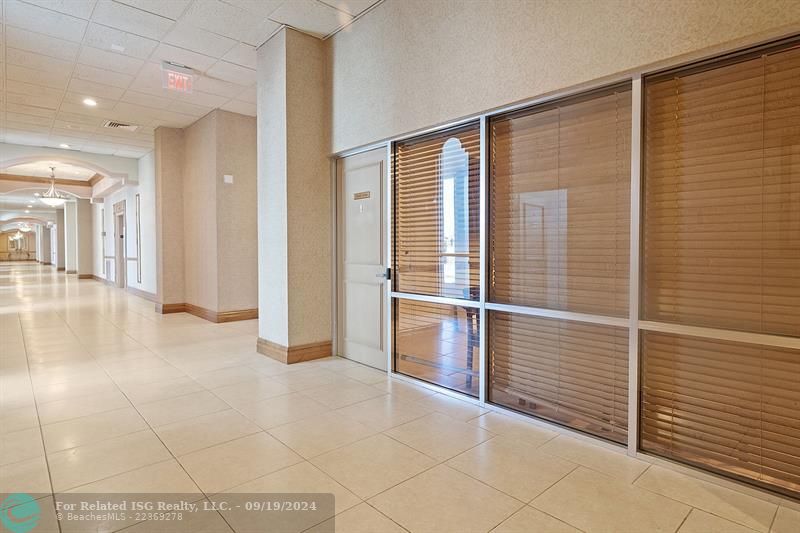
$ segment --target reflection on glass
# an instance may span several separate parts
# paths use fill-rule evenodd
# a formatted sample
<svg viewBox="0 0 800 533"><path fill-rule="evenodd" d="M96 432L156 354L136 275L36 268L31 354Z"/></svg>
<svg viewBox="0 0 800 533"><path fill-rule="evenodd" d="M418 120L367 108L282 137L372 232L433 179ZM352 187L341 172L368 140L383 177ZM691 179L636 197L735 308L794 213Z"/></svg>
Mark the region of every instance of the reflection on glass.
<svg viewBox="0 0 800 533"><path fill-rule="evenodd" d="M394 361L395 371L477 397L479 384L479 317L477 308L445 305L401 299L395 301L394 321L395 325Z"/></svg>
<svg viewBox="0 0 800 533"><path fill-rule="evenodd" d="M623 328L491 311L488 318L489 336L489 398L491 402L546 419L623 444L627 437L628 367L628 329Z"/></svg>
<svg viewBox="0 0 800 533"><path fill-rule="evenodd" d="M462 298L475 298L479 282L479 127L474 124L450 131L398 143L395 147L395 183L396 289L401 292Z"/></svg>

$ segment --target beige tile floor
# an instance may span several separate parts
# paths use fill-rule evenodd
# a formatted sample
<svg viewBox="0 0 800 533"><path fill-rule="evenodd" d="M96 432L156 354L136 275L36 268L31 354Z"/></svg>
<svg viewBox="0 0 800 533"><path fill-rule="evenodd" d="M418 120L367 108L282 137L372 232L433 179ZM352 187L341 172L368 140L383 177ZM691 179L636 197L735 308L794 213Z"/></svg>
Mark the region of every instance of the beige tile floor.
<svg viewBox="0 0 800 533"><path fill-rule="evenodd" d="M0 498L9 492L38 493L45 508L62 492L198 492L211 500L226 492L333 492L338 532L643 532L647 531L800 533L800 508L789 502L769 501L640 460L554 430L454 399L339 358L285 366L255 353L256 321L212 324L187 314L157 315L151 303L95 281L80 281L35 264L0 264ZM224 512L206 516L203 523L187 523L174 531L231 531L246 526ZM154 531L148 523L107 524L109 532L123 526L134 532ZM58 528L49 514L40 526ZM327 523L317 523L308 531L323 531Z"/></svg>

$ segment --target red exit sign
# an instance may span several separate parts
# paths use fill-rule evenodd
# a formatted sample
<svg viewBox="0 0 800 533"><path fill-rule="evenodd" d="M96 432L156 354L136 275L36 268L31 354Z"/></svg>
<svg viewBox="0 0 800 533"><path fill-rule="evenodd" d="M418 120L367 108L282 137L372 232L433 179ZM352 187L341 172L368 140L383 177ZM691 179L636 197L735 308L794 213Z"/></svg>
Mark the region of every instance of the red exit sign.
<svg viewBox="0 0 800 533"><path fill-rule="evenodd" d="M193 73L190 68L177 65L167 62L162 62L161 68L162 70L162 87L171 90L183 93L192 93Z"/></svg>

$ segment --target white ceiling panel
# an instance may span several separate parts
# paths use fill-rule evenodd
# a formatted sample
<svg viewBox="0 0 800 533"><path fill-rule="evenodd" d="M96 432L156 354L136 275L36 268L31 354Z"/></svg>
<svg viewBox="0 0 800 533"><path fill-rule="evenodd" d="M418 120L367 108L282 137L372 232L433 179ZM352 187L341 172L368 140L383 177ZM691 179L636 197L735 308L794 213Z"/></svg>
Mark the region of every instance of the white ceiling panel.
<svg viewBox="0 0 800 533"><path fill-rule="evenodd" d="M231 63L223 61L219 61L206 72L209 77L215 78L240 85L248 86L256 83L256 71L252 69L247 68ZM232 97L239 93L241 89L235 93L231 94Z"/></svg>
<svg viewBox="0 0 800 533"><path fill-rule="evenodd" d="M79 63L94 67L116 72L123 73L137 72L144 64L144 60L126 56L121 54L92 47L84 46L81 51L78 60Z"/></svg>
<svg viewBox="0 0 800 533"><path fill-rule="evenodd" d="M319 1L337 9L350 14L354 16L359 14L375 4L379 0L319 0Z"/></svg>
<svg viewBox="0 0 800 533"><path fill-rule="evenodd" d="M245 115L252 116L256 116L256 105L252 103L244 102L237 100L232 100L227 103L221 107L221 109Z"/></svg>
<svg viewBox="0 0 800 533"><path fill-rule="evenodd" d="M6 42L6 46L37 53L64 60L74 61L81 46L77 43L10 26L7 29Z"/></svg>
<svg viewBox="0 0 800 533"><path fill-rule="evenodd" d="M191 2L191 0L115 0L121 3L158 15L175 20L184 12Z"/></svg>
<svg viewBox="0 0 800 533"><path fill-rule="evenodd" d="M152 39L162 39L175 22L170 19L109 0L99 0L92 17L92 21L114 28Z"/></svg>
<svg viewBox="0 0 800 533"><path fill-rule="evenodd" d="M137 58L144 59L148 58L153 51L158 45L158 41L95 23L90 23L86 32L85 45L94 47L99 49L117 51L122 54Z"/></svg>
<svg viewBox="0 0 800 533"><path fill-rule="evenodd" d="M89 66L88 65L78 64L74 75L77 79L123 88L127 88L133 79L133 75L113 72L106 70Z"/></svg>
<svg viewBox="0 0 800 533"><path fill-rule="evenodd" d="M37 5L41 7L76 17L85 19L89 19L96 2L96 0L23 0L27 3Z"/></svg>
<svg viewBox="0 0 800 533"><path fill-rule="evenodd" d="M6 65L6 79L58 89L64 89L69 81L69 77L57 77L48 72L15 65Z"/></svg>
<svg viewBox="0 0 800 533"><path fill-rule="evenodd" d="M73 66L72 62L59 59L28 51L11 48L6 49L6 60L9 65L16 65L23 66L30 69L37 69L57 77L68 77L71 73Z"/></svg>
<svg viewBox="0 0 800 533"><path fill-rule="evenodd" d="M257 65L257 55L256 48L244 43L239 43L221 58L226 61L252 69L256 69Z"/></svg>
<svg viewBox="0 0 800 533"><path fill-rule="evenodd" d="M223 56L237 44L235 40L203 30L193 27L185 22L178 22L175 26L164 38L164 42L209 56L219 58Z"/></svg>
<svg viewBox="0 0 800 533"><path fill-rule="evenodd" d="M204 29L214 33L251 44L261 44L273 33L278 29L279 25L265 17L261 18L230 4L217 0L204 0L193 3L181 20L195 27Z"/></svg>
<svg viewBox="0 0 800 533"><path fill-rule="evenodd" d="M80 42L83 38L88 21L16 0L5 0L5 22L10 25L71 41Z"/></svg>
<svg viewBox="0 0 800 533"><path fill-rule="evenodd" d="M327 36L351 21L353 17L349 14L338 10L315 0L291 0L284 3L270 15L270 19L279 23L288 25L319 37Z"/></svg>
<svg viewBox="0 0 800 533"><path fill-rule="evenodd" d="M223 0L227 3L235 6L261 18L267 18L283 3L288 0Z"/></svg>
<svg viewBox="0 0 800 533"><path fill-rule="evenodd" d="M101 83L96 83L73 77L69 84L69 91L86 95L86 96L106 98L115 100L119 99L124 92L124 89L119 87L115 87Z"/></svg>
<svg viewBox="0 0 800 533"><path fill-rule="evenodd" d="M164 61L169 61L187 66L199 71L204 72L214 64L218 59L171 45L162 43L156 49L151 56L151 60Z"/></svg>
<svg viewBox="0 0 800 533"><path fill-rule="evenodd" d="M46 146L65 143L76 149L137 157L152 149L154 126L184 127L216 108L254 116L256 105L256 49L284 23L311 34L327 36L351 20L359 10L373 4L372 0L231 0L0 0L3 22L0 26L0 141ZM162 88L161 62L165 60L190 66L196 73L192 94L179 93ZM137 132L131 133L101 127L109 119L139 124ZM88 96L99 104L93 108L82 103Z"/></svg>
<svg viewBox="0 0 800 533"><path fill-rule="evenodd" d="M242 86L222 80L210 78L202 75L195 76L194 84L194 88L200 91L230 98L234 97L242 91Z"/></svg>

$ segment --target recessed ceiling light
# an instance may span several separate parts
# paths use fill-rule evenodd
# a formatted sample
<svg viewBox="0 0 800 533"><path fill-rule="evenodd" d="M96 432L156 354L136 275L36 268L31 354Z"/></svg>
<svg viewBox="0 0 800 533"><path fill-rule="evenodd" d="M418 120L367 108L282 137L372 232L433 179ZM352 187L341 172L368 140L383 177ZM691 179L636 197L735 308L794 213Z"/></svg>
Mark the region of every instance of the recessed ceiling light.
<svg viewBox="0 0 800 533"><path fill-rule="evenodd" d="M90 107L93 107L97 105L97 103L94 99L90 98L85 98L83 101L84 104Z"/></svg>
<svg viewBox="0 0 800 533"><path fill-rule="evenodd" d="M111 48L113 51L121 53L125 51L125 47L121 45L115 43L111 43Z"/></svg>
<svg viewBox="0 0 800 533"><path fill-rule="evenodd" d="M29 210L25 210L26 215L27 214L31 212Z"/></svg>
<svg viewBox="0 0 800 533"><path fill-rule="evenodd" d="M69 149L70 147L70 145L63 143L62 142L59 146L64 149Z"/></svg>
<svg viewBox="0 0 800 533"><path fill-rule="evenodd" d="M32 208L34 206L30 205L25 206L28 208Z"/></svg>

